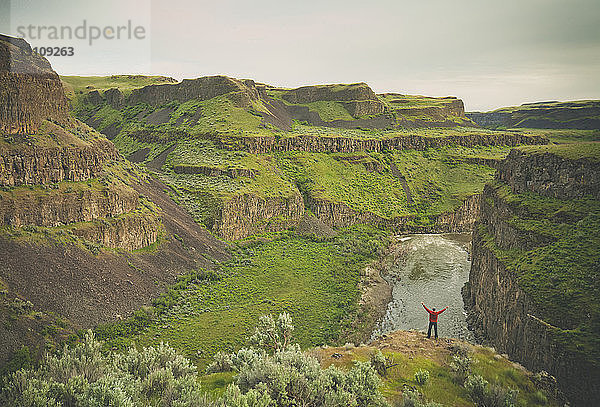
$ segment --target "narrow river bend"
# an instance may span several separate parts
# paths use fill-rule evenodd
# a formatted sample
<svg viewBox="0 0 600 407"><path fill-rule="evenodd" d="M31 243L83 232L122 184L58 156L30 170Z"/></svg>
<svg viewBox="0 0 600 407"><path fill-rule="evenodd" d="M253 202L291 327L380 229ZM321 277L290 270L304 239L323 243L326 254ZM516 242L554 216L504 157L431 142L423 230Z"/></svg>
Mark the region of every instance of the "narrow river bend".
<svg viewBox="0 0 600 407"><path fill-rule="evenodd" d="M417 330L426 331L428 326L428 315L421 305L421 300L430 308L440 309L449 305L449 309L438 317L439 336L457 338L473 342L473 334L468 330L461 291L469 276L470 262L466 246L471 234L449 235L429 234L431 235L411 235L409 239L401 244L407 245L407 255L388 270L388 280L393 286L392 299L383 318L377 325L373 333L373 337L396 330Z"/></svg>

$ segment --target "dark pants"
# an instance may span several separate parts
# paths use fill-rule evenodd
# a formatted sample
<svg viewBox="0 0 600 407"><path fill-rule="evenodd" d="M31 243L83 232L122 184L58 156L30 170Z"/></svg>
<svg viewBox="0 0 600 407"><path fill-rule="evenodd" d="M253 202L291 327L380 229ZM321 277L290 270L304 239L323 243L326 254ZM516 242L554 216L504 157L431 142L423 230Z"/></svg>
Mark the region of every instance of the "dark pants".
<svg viewBox="0 0 600 407"><path fill-rule="evenodd" d="M438 337L438 335L437 322L431 322L430 320L428 331L427 338L430 338L431 336L431 331L432 327L434 327L435 335L436 340Z"/></svg>

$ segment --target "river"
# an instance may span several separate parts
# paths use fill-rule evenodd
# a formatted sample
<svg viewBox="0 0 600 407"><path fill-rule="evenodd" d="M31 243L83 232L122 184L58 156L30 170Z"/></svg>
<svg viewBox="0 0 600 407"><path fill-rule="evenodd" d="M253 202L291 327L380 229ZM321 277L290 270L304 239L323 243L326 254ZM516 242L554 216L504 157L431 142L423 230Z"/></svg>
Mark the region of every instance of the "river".
<svg viewBox="0 0 600 407"><path fill-rule="evenodd" d="M388 270L388 281L393 285L392 300L383 319L378 323L373 333L373 337L396 330L415 330L426 331L428 326L428 315L421 305L421 300L430 308L440 309L449 305L448 310L439 315L438 320L439 336L457 338L472 342L474 338L472 332L467 328L466 317L461 291L469 276L470 264L469 255L466 247L470 239L470 234L450 235L431 234L427 235L410 235L402 244L407 245L406 256L401 259Z"/></svg>

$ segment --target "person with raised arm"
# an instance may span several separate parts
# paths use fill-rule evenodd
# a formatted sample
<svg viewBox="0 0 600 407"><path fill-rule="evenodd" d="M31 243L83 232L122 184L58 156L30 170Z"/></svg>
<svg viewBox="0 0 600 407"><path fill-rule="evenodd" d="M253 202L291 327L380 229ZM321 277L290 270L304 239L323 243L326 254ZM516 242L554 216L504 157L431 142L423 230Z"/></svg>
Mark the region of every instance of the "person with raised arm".
<svg viewBox="0 0 600 407"><path fill-rule="evenodd" d="M429 309L422 301L421 303L425 309L429 314L429 326L428 331L427 338L431 338L431 331L433 326L435 333L435 339L438 339L438 334L437 323L438 315L445 311L449 307L447 306L439 311L436 311L436 308Z"/></svg>

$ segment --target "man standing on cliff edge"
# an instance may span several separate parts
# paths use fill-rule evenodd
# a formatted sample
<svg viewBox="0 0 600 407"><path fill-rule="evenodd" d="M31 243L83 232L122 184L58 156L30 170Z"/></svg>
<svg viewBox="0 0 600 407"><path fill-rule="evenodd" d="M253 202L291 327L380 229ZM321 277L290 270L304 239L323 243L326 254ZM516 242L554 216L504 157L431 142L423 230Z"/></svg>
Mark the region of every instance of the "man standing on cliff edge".
<svg viewBox="0 0 600 407"><path fill-rule="evenodd" d="M437 322L438 315L445 311L448 307L448 306L439 311L436 311L436 308L431 309L431 310L425 306L423 302L421 302L421 303L425 309L429 314L429 326L428 331L427 338L431 338L431 332L432 326L434 327L435 335L435 339L438 339L438 335Z"/></svg>

